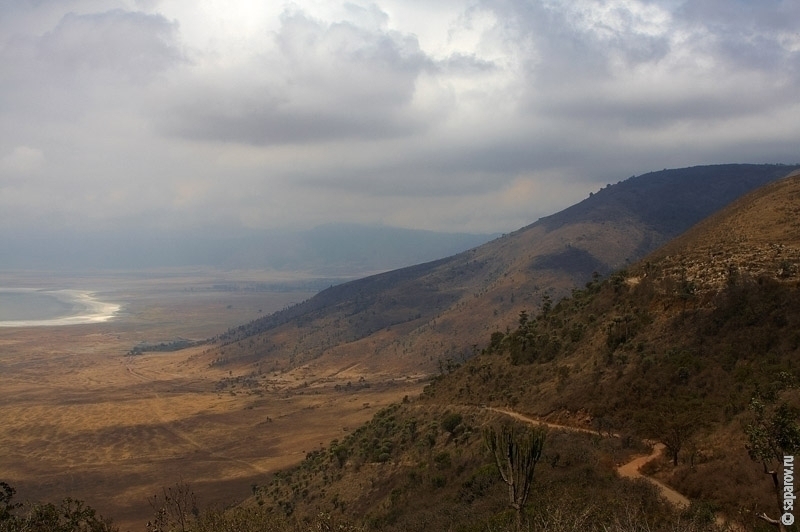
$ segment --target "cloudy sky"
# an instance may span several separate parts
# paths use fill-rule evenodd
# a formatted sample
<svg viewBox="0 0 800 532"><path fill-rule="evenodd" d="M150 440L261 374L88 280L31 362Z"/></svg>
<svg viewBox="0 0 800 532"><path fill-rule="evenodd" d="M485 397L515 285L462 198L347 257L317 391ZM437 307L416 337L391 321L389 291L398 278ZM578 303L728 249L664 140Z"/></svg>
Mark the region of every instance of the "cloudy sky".
<svg viewBox="0 0 800 532"><path fill-rule="evenodd" d="M800 3L796 0L434 0L320 1L275 2L224 0L0 0L0 228L20 231L26 228L91 230L137 226L151 229L201 227L252 228L307 227L330 222L357 222L449 231L495 232L510 231L578 201L606 183L661 168L730 162L798 162L800 141Z"/></svg>

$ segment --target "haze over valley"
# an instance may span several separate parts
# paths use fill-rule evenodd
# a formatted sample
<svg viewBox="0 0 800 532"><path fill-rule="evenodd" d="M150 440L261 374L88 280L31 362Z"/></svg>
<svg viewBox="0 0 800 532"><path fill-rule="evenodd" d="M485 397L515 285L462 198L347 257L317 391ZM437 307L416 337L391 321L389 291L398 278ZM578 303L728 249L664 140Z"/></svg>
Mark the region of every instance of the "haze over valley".
<svg viewBox="0 0 800 532"><path fill-rule="evenodd" d="M321 286L329 279L348 279L373 273L429 261L460 252L488 241L497 235L451 233L349 224L331 224L306 230L253 230L228 232L212 230L164 231L154 234L139 230L124 231L60 232L56 234L40 234L20 231L4 239L5 246L0 252L0 263L4 269L37 271L78 272L98 270L137 271L164 268L200 268L224 270L271 270L284 276L292 274L298 278L323 279Z"/></svg>
<svg viewBox="0 0 800 532"><path fill-rule="evenodd" d="M312 2L69 0L61 2L5 2L0 8L0 503L0 531L416 531L699 532L797 530L780 494L793 490L780 460L800 454L799 335L800 99L800 4L794 1L574 0Z"/></svg>

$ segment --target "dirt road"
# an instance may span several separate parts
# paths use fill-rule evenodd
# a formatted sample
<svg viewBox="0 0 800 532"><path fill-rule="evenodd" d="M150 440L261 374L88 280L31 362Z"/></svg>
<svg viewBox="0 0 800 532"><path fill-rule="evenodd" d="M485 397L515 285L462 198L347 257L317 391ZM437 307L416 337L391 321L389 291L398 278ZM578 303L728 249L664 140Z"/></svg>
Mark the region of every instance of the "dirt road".
<svg viewBox="0 0 800 532"><path fill-rule="evenodd" d="M685 508L689 506L690 502L688 498L659 481L643 474L639 470L643 465L656 458L661 454L664 448L664 444L651 442L653 446L653 450L650 455L639 456L628 462L619 466L617 470L620 476L627 478L643 478L655 485L665 499L680 508ZM528 424L539 425L544 425L548 427L575 432L588 433L599 435L597 431L588 429L557 424L529 417L507 409L488 407L489 410L508 416ZM619 437L616 433L611 437Z"/></svg>

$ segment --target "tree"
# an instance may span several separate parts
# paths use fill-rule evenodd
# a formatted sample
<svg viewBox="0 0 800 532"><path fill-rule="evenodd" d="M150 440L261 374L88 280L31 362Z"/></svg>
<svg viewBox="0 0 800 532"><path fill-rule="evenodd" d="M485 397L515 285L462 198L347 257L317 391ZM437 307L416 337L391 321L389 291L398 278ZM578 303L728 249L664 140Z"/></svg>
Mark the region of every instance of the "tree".
<svg viewBox="0 0 800 532"><path fill-rule="evenodd" d="M451 438L455 435L456 430L461 423L462 423L463 417L460 413L448 413L443 417L441 424L441 428L445 430L449 434Z"/></svg>
<svg viewBox="0 0 800 532"><path fill-rule="evenodd" d="M508 485L510 506L516 511L517 531L522 530L522 518L523 510L529 494L534 475L535 466L541 458L547 432L545 428L539 427L532 429L519 429L514 425L504 425L497 429L490 427L484 430L484 441L488 449L492 454L503 481Z"/></svg>
<svg viewBox="0 0 800 532"><path fill-rule="evenodd" d="M747 450L752 460L762 462L765 474L770 475L776 497L780 518L771 518L764 512L758 517L775 526L782 532L787 530L786 526L793 523L793 515L785 506L785 494L794 497L794 492L791 485L785 486L785 476L781 474L781 469L785 464L785 457L790 457L793 463L793 457L800 452L800 425L798 425L798 410L783 402L776 406L776 397L764 396L756 393L750 403L750 409L755 419L744 428L748 438Z"/></svg>
<svg viewBox="0 0 800 532"><path fill-rule="evenodd" d="M660 433L659 439L664 445L672 460L673 466L677 466L678 462L679 454L683 447L691 438L694 434L697 428L695 421L686 415L664 419Z"/></svg>
<svg viewBox="0 0 800 532"><path fill-rule="evenodd" d="M678 465L680 453L684 446L689 443L696 433L705 423L701 408L694 401L684 398L665 401L659 405L659 410L655 412L642 413L641 425L648 436L663 444L674 466Z"/></svg>
<svg viewBox="0 0 800 532"><path fill-rule="evenodd" d="M548 294L544 294L542 298L541 314L542 318L547 318L549 314L552 309L552 298Z"/></svg>
<svg viewBox="0 0 800 532"><path fill-rule="evenodd" d="M350 453L350 451L347 446L343 444L338 444L338 442L334 445L332 445L332 452L335 458L339 467L343 468L346 463Z"/></svg>
<svg viewBox="0 0 800 532"><path fill-rule="evenodd" d="M195 494L187 484L180 482L173 488L162 488L162 496L156 494L147 500L154 512L154 519L146 524L146 532L164 532L173 531L188 532L191 522L199 516L199 511Z"/></svg>
<svg viewBox="0 0 800 532"><path fill-rule="evenodd" d="M50 532L118 532L118 528L113 525L111 521L102 517L92 508L81 501L66 497L59 506L51 503L41 504L25 504L22 512L23 505L10 502L16 490L4 482L0 482L0 531L7 532L45 531ZM11 512L15 510L20 510L19 514Z"/></svg>
<svg viewBox="0 0 800 532"><path fill-rule="evenodd" d="M0 522L8 521L13 517L12 512L21 506L21 504L12 502L12 500L16 492L16 490L8 484L4 482L0 482Z"/></svg>
<svg viewBox="0 0 800 532"><path fill-rule="evenodd" d="M503 332L496 331L491 334L489 348L489 352L494 352L500 349L501 344L506 336Z"/></svg>
<svg viewBox="0 0 800 532"><path fill-rule="evenodd" d="M519 320L518 318L519 326L520 328L524 328L528 322L529 318L527 311L523 309L519 313Z"/></svg>

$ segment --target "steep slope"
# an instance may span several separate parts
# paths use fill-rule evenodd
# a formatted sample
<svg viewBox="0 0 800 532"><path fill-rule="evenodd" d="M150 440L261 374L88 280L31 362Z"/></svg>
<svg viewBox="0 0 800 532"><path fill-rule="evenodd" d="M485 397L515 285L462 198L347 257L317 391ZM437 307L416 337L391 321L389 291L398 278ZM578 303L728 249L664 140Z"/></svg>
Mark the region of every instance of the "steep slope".
<svg viewBox="0 0 800 532"><path fill-rule="evenodd" d="M771 530L758 515L777 515L771 479L747 454L747 428L760 414L749 405L755 396L766 411L784 400L788 408L784 424L800 424L800 366L800 221L800 174L766 186L746 196L627 269L615 273L604 281L594 281L533 318L521 314L514 332L492 334L489 347L459 367L437 377L420 398L379 412L371 422L324 450L313 452L299 468L280 474L258 494L269 509L302 515L331 515L366 525L367 530L424 530L448 527L461 530L511 529L502 497L504 490L490 457L481 452L481 428L499 423L495 411L509 411L593 431L566 432L551 428L527 513L536 529L577 530L680 530L715 530L713 512L750 530ZM614 467L643 452L636 442L642 436L660 442L667 454L648 464L645 472L671 485L694 503L678 521L644 484L623 480Z"/></svg>
<svg viewBox="0 0 800 532"><path fill-rule="evenodd" d="M798 407L797 384L800 380L800 220L800 174L752 192L626 270L615 273L605 282L592 284L531 320L520 319L519 328L507 335L494 335L490 349L429 389L430 400L440 404L482 404L511 407L521 412L605 431L632 433L662 441L669 455L656 467L662 478L693 499L708 500L731 515L747 516L748 526L754 526L754 516L762 511L775 515L771 481L748 455L745 428L759 416L750 403L754 396L765 405L782 401ZM796 423L799 410L788 410Z"/></svg>
<svg viewBox="0 0 800 532"><path fill-rule="evenodd" d="M776 353L793 363L791 355L800 345L800 303L792 298L800 287L800 219L800 174L762 187L715 214L629 268L614 273L607 281L590 283L533 319L520 317L513 333L493 335L486 353L506 352L523 380L546 381L555 376L542 373L543 368L561 370L559 390L526 388L524 397L494 378L485 380L504 396L490 399L513 403L540 414L551 414L559 409L578 410L589 395L615 408L623 408L632 388L606 388L604 378L624 380L630 376L628 364L639 362L650 368L664 361L692 363L725 350L726 367L744 366L744 360L761 361L766 354ZM631 417L620 416L618 423L632 424ZM612 375L604 368L624 369L621 373ZM665 384L656 378L647 378L654 386ZM648 400L657 401L664 397L655 392ZM678 380L691 381L692 371ZM467 394L473 399L479 398L483 392ZM754 370L747 376L754 379L758 372ZM665 359L659 352L672 351ZM538 376L523 375L529 369Z"/></svg>
<svg viewBox="0 0 800 532"><path fill-rule="evenodd" d="M704 220L682 235L653 253L648 259L672 268L673 273L684 268L686 277L706 290L720 287L736 269L753 276L766 275L786 279L793 278L797 273L796 266L800 261L797 245L800 240L800 193L796 185L800 172L793 172L790 179L783 179L761 188L734 203L722 211Z"/></svg>
<svg viewBox="0 0 800 532"><path fill-rule="evenodd" d="M218 339L219 346L208 354L218 363L267 362L275 369L310 363L335 371L358 363L363 370L390 376L428 373L452 360L463 360L471 356L475 346L484 345L490 333L515 324L519 311L537 309L545 295L555 301L589 280L594 272L604 274L634 261L744 193L791 172L797 167L766 165L721 165L662 171L637 177L606 187L573 207L474 249L448 258L355 281L325 290L307 302L232 330Z"/></svg>

